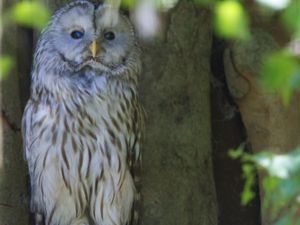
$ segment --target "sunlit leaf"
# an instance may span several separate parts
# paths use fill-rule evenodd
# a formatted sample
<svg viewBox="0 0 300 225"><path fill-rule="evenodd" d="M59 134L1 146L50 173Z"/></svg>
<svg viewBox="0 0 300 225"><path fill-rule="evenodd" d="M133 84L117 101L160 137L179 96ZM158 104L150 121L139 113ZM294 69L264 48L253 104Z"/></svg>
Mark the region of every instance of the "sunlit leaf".
<svg viewBox="0 0 300 225"><path fill-rule="evenodd" d="M269 152L263 152L255 155L253 155L253 159L257 165L263 168L268 168L271 164L271 162L273 154Z"/></svg>
<svg viewBox="0 0 300 225"><path fill-rule="evenodd" d="M263 181L263 187L266 192L271 192L275 190L278 186L279 182L280 181L278 177L268 176L267 175Z"/></svg>
<svg viewBox="0 0 300 225"><path fill-rule="evenodd" d="M160 9L164 11L166 11L174 7L178 2L178 0L155 0L157 1L157 5L158 9Z"/></svg>
<svg viewBox="0 0 300 225"><path fill-rule="evenodd" d="M8 56L0 56L0 80L2 80L6 78L8 76L14 65L14 61L12 57Z"/></svg>
<svg viewBox="0 0 300 225"><path fill-rule="evenodd" d="M298 63L296 59L287 51L279 51L269 55L264 60L262 69L261 74L261 80L264 87L271 90L276 91L280 93L284 102L286 103L289 101L293 88L290 83L292 79L296 76L296 74L298 67Z"/></svg>
<svg viewBox="0 0 300 225"><path fill-rule="evenodd" d="M255 196L255 192L253 191L251 191L253 190L249 188L245 188L243 191L241 201L242 205L246 205L253 200Z"/></svg>
<svg viewBox="0 0 300 225"><path fill-rule="evenodd" d="M138 0L122 0L121 2L121 6L128 9L132 8L136 5Z"/></svg>
<svg viewBox="0 0 300 225"><path fill-rule="evenodd" d="M13 6L12 11L12 19L19 24L22 25L35 28L40 30L44 28L46 25L50 17L50 13L48 9L45 6L38 2L33 1L23 1L18 3L17 3Z"/></svg>
<svg viewBox="0 0 300 225"><path fill-rule="evenodd" d="M235 159L240 158L243 154L243 149L230 149L228 152L229 157L233 159Z"/></svg>
<svg viewBox="0 0 300 225"><path fill-rule="evenodd" d="M246 205L247 204L255 197L255 193L253 190L253 188L255 180L254 166L251 164L246 163L242 165L243 174L245 179L245 183L241 198L241 201L242 205Z"/></svg>
<svg viewBox="0 0 300 225"><path fill-rule="evenodd" d="M284 11L282 15L282 18L285 24L289 31L295 35L295 36L300 37L300 0L293 0L289 5Z"/></svg>
<svg viewBox="0 0 300 225"><path fill-rule="evenodd" d="M243 170L244 175L247 176L252 174L254 170L254 166L251 164L245 163L242 168Z"/></svg>
<svg viewBox="0 0 300 225"><path fill-rule="evenodd" d="M245 183L241 198L242 205L248 204L255 196L253 189L256 179L256 170L260 171L260 177L262 181L261 187L263 191L264 195L262 199L262 208L276 224L283 225L300 225L300 220L298 223L298 217L297 212L300 208L300 188L300 181L299 177L300 169L300 147L285 154L275 154L271 152L264 152L257 154L251 155L247 153L236 150L231 152L233 157L240 158L243 163L242 168L243 172L243 176L245 179Z"/></svg>
<svg viewBox="0 0 300 225"><path fill-rule="evenodd" d="M225 0L227 1L222 1L217 4L215 10L214 24L217 34L225 38L229 38L229 39L233 38L240 39L245 39L249 38L250 34L248 26L248 16L245 11L243 7L239 2L231 0Z"/></svg>
<svg viewBox="0 0 300 225"><path fill-rule="evenodd" d="M285 8L289 4L290 0L256 0L257 2L269 7L275 10L280 10Z"/></svg>
<svg viewBox="0 0 300 225"><path fill-rule="evenodd" d="M253 156L253 160L257 163L257 165L266 170L269 174L271 176L277 177L282 179L286 179L288 178L295 173L300 169L300 150L296 148L296 150L288 154L280 155L269 153L263 153L257 154Z"/></svg>
<svg viewBox="0 0 300 225"><path fill-rule="evenodd" d="M269 165L264 168L269 172L269 173L271 176L275 176L280 178L285 179L289 177L290 164L289 160L291 159L287 156L281 155L277 156L272 157L272 158Z"/></svg>

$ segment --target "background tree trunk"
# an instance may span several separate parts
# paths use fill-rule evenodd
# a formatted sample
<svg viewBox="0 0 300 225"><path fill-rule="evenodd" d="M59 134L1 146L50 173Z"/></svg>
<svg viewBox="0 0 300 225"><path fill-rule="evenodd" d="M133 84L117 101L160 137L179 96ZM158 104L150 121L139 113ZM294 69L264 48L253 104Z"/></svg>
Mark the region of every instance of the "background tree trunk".
<svg viewBox="0 0 300 225"><path fill-rule="evenodd" d="M211 16L207 10L197 8L191 2L181 1L169 15L169 23L167 27L165 40L144 44L144 71L142 75L141 90L142 97L148 116L146 127L146 142L143 148L143 183L144 211L143 224L148 225L156 224L161 225L190 225L217 225L217 205L212 166L212 158L210 112L210 62L212 35L210 27Z"/></svg>
<svg viewBox="0 0 300 225"><path fill-rule="evenodd" d="M27 186L27 169L23 160L21 134L20 130L21 116L21 105L17 69L14 69L6 78L0 81L1 108L0 129L0 225L23 225L28 224L27 195L28 191ZM7 54L15 56L17 47L17 30L15 26L7 26L2 34L0 49L1 54ZM4 11L8 6L14 3L14 1L4 1L0 3L4 7L0 10Z"/></svg>

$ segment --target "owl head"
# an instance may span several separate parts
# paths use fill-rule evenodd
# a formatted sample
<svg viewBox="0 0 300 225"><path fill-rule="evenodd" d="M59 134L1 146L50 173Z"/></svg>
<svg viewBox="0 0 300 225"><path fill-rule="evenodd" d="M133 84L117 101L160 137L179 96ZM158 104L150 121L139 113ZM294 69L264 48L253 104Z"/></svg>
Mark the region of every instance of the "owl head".
<svg viewBox="0 0 300 225"><path fill-rule="evenodd" d="M53 74L82 73L84 71L93 71L99 74L122 75L126 70L131 69L136 70L139 66L139 50L137 46L134 30L128 18L119 12L112 10L112 6L108 4L95 4L87 0L76 0L66 5L60 9L53 15L49 24L43 33L38 43L34 61L35 70L44 69L49 75L49 72Z"/></svg>

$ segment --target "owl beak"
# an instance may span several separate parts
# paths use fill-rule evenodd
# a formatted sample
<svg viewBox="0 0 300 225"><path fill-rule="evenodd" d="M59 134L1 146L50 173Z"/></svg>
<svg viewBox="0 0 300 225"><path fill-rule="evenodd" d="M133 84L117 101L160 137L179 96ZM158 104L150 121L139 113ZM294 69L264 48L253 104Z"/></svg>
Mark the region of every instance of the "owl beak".
<svg viewBox="0 0 300 225"><path fill-rule="evenodd" d="M95 58L97 53L97 44L95 40L89 45L89 48L92 54L93 58Z"/></svg>

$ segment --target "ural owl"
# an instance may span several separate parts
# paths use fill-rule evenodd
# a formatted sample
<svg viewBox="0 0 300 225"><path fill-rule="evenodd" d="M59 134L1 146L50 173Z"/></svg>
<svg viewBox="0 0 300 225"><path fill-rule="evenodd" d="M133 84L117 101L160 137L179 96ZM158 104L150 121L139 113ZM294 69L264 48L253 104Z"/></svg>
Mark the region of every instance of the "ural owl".
<svg viewBox="0 0 300 225"><path fill-rule="evenodd" d="M136 223L137 217L135 211L139 198L137 173L140 168L140 146L141 130L143 122L143 115L137 94L137 80L141 69L140 53L132 26L127 17L118 12L111 18L107 17L107 11L112 9L109 4L94 4L87 0L78 0L70 3L57 11L53 16L48 26L39 39L35 53L32 74L31 95L24 112L22 126L25 156L28 164L31 186L31 198L30 207L36 218L36 224L57 225L122 225Z"/></svg>

